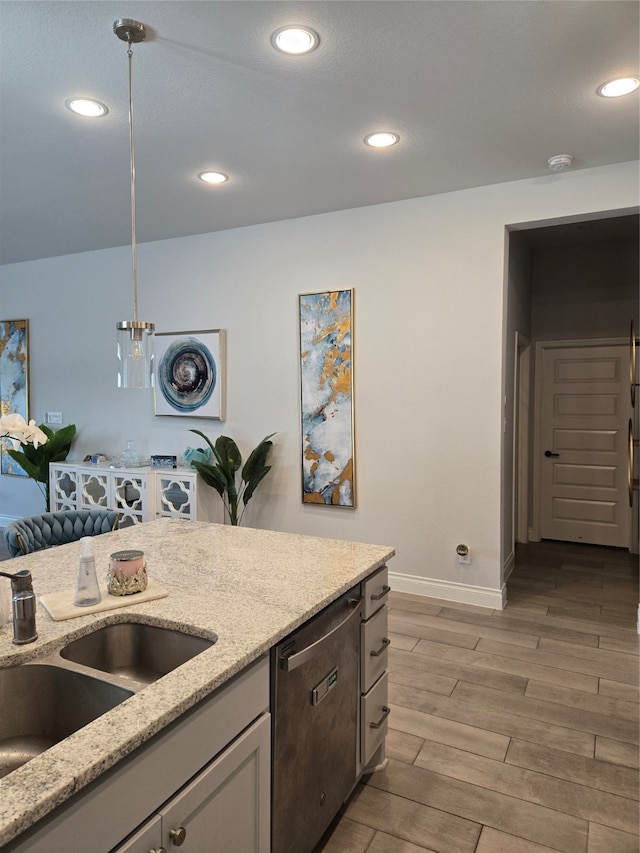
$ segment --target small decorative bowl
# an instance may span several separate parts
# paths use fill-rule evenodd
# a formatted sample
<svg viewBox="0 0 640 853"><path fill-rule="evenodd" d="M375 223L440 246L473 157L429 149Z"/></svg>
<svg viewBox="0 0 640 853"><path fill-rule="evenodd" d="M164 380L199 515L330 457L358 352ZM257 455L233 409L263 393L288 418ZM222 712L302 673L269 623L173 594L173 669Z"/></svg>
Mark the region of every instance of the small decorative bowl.
<svg viewBox="0 0 640 853"><path fill-rule="evenodd" d="M146 590L148 583L148 578L143 551L135 550L127 550L111 553L107 577L106 577L108 592L113 595L129 595Z"/></svg>
<svg viewBox="0 0 640 853"><path fill-rule="evenodd" d="M193 448L188 446L183 455L184 462L194 468L193 462L198 462L207 464L210 463L211 457L211 450L208 448Z"/></svg>

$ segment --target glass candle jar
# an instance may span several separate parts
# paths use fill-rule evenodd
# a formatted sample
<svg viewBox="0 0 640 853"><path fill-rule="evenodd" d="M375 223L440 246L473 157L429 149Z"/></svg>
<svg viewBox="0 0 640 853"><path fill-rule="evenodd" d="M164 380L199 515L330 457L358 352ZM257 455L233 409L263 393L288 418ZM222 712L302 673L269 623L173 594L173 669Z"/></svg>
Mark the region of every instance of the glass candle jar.
<svg viewBox="0 0 640 853"><path fill-rule="evenodd" d="M143 550L124 550L110 554L109 569L107 573L107 586L110 593L114 595L125 595L143 591L147 588L148 580Z"/></svg>

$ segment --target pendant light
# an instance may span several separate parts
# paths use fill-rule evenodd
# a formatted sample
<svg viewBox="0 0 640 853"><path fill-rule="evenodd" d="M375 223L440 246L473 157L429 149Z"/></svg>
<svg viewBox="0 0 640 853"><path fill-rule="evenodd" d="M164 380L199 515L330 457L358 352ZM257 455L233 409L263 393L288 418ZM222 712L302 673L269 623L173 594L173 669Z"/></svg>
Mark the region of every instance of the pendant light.
<svg viewBox="0 0 640 853"><path fill-rule="evenodd" d="M146 36L146 30L142 23L129 19L117 19L113 25L113 31L117 37L128 44L129 97L130 186L131 204L131 235L134 307L133 320L121 321L116 324L117 333L118 387L140 389L152 387L153 355L153 339L155 324L138 320L137 266L135 160L133 125L132 44L142 42Z"/></svg>

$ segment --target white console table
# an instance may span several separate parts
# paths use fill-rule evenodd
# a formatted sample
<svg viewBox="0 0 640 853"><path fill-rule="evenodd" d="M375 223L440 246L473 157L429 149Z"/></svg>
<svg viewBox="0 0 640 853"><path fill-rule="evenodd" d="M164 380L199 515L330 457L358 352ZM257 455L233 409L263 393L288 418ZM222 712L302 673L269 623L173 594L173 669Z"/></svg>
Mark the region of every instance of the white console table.
<svg viewBox="0 0 640 853"><path fill-rule="evenodd" d="M190 468L112 468L107 464L95 464L70 461L50 464L50 497L51 511L102 508L116 510L119 515L119 526L123 527L152 520L157 517L174 517L192 521L218 521L221 513L221 503L217 494L199 478L197 472Z"/></svg>

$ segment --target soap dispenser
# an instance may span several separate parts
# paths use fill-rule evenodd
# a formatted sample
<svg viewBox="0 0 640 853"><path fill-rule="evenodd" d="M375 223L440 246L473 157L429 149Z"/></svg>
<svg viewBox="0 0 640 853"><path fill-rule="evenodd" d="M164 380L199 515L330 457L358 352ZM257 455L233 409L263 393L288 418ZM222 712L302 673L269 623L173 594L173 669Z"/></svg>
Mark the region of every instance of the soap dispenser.
<svg viewBox="0 0 640 853"><path fill-rule="evenodd" d="M102 596L99 587L96 574L95 561L91 538L84 536L81 540L81 550L76 591L73 604L77 606L88 606L97 604L102 600Z"/></svg>
<svg viewBox="0 0 640 853"><path fill-rule="evenodd" d="M13 627L14 632L13 643L19 645L34 642L38 637L36 629L36 598L33 590L31 573L27 570L21 570L14 574L0 572L0 576L11 579L12 593Z"/></svg>

